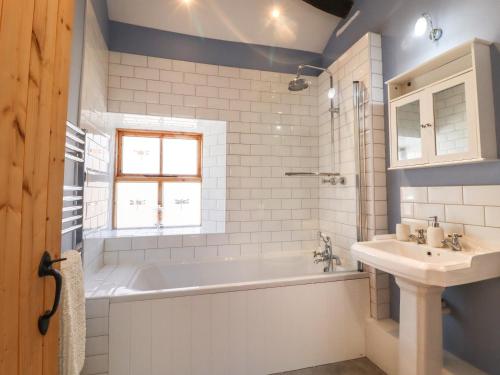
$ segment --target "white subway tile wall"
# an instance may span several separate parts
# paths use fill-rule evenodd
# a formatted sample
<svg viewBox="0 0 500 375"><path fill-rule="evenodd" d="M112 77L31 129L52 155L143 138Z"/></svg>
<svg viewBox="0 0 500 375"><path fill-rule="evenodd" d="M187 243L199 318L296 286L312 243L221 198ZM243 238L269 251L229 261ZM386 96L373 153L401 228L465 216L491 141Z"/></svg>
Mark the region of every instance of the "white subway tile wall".
<svg viewBox="0 0 500 375"><path fill-rule="evenodd" d="M486 185L484 186L422 187L401 187L401 221L410 224L413 230L420 228L424 228L428 226L427 216L438 216L442 226L446 233L460 233L497 246L500 242L500 185ZM417 212L420 206L426 207L424 211ZM432 204L424 203L428 199Z"/></svg>
<svg viewBox="0 0 500 375"><path fill-rule="evenodd" d="M385 158L384 113L382 67L381 39L379 35L369 33L362 38L328 68L333 74L336 93L334 104L340 108L340 114L334 114L334 153L332 157L330 103L327 94L330 85L328 74L324 73L319 77L319 167L322 172L339 172L346 177L346 186L338 185L333 188L329 185L320 185L319 194L319 211L320 229L332 237L336 251L345 259L350 259L349 247L357 241L356 218L356 192L353 126L355 118L353 104L353 81L360 81L365 92L365 106L364 115L366 151L365 160L360 164L367 174L363 184L363 205L366 216L366 229L364 233L366 239L371 239L374 235L387 233L387 218ZM370 269L371 311L372 318L384 319L389 317L389 302L388 275L374 269Z"/></svg>
<svg viewBox="0 0 500 375"><path fill-rule="evenodd" d="M109 365L109 314L109 298L101 299L88 299L86 302L86 355L84 367L82 371L82 375L88 375L107 374Z"/></svg>
<svg viewBox="0 0 500 375"><path fill-rule="evenodd" d="M185 236L181 244L163 245L164 237L160 237L156 248L118 248L112 243L121 239L106 239L105 252L120 252L117 256L106 256L105 261L123 263L160 257L161 249L173 259L204 257L211 255L224 256L256 255L264 252L294 250L312 250L317 246L318 216L318 182L317 178L285 177L285 171L309 171L318 169L318 122L317 77L308 77L312 83L309 89L299 93L291 93L286 89L292 75L187 62L110 52L108 110L129 113L224 121L228 123L225 137L226 165L216 163L226 178L227 187L224 192L214 193L220 200L207 208L206 215L215 215L225 220L224 234L194 235L199 239L204 238L203 243ZM111 115L111 127L120 127L116 115ZM217 243L207 250L207 243L219 239ZM204 232L223 232L220 230L204 230Z"/></svg>
<svg viewBox="0 0 500 375"><path fill-rule="evenodd" d="M371 33L364 36L328 68L333 74L337 94L333 103L340 108L340 114L334 114L334 154L332 158L331 136L330 103L327 94L329 87L329 76L324 73L319 77L319 162L321 172L340 172L342 176L346 176L346 186L338 185L333 188L329 185L321 184L320 189L320 228L331 236L337 249L347 257L351 245L357 240L356 223L356 192L353 127L354 118L353 103L353 81L360 81L366 93L364 120L366 126L365 139L367 152L365 156L366 175L363 204L367 215L367 237L371 239L372 235L387 233L386 185L385 176L385 146L383 108L383 98L378 98L378 91L382 89L381 51L380 36Z"/></svg>
<svg viewBox="0 0 500 375"><path fill-rule="evenodd" d="M336 120L336 166L332 168L329 104L326 94L329 86L327 76L310 77L312 84L308 90L297 93L289 93L286 86L292 75L166 60L110 52L109 81L129 94L120 96L121 100L115 100L116 96L109 95L108 108L121 109L136 97L137 90L123 87L123 81L130 74L143 81L139 88L147 87L146 92L160 94L160 102L163 94L155 91L163 83L162 90L169 92L162 102L169 107L189 108L193 105L197 106L191 116L184 113L183 117L207 117L221 120L229 118L227 136L227 161L226 232L231 238L229 248L226 243L218 245L218 256L246 254L302 249L307 250L317 246L318 228L332 235L337 251L348 260L350 245L356 241L355 192L352 127L353 123L352 80L362 80L367 95L365 115L367 151L366 160L367 177L364 204L367 213L368 237L387 230L383 122L383 103L375 100L372 79L376 82L381 75L380 52L380 36L368 33L331 67L337 86L341 113ZM309 171L318 169L322 171L338 170L347 177L347 186L320 185L317 178L284 177L284 171ZM159 81L137 77L137 69L146 65L159 71ZM143 257L140 253L134 257L130 255L107 257L109 261L122 262ZM177 255L176 247L162 247ZM150 113L146 104L139 113ZM115 251L112 246L106 246L107 251ZM321 112L318 122L318 103ZM119 241L109 238L107 242Z"/></svg>
<svg viewBox="0 0 500 375"><path fill-rule="evenodd" d="M330 67L336 84L340 114L335 116L335 165L332 164L329 103L326 95L330 84L325 73L318 77L307 77L311 82L310 89L291 94L286 87L294 75L203 64L119 53L109 51L107 114L99 124L108 136L107 161L101 167L108 173L101 179L109 184L112 180L113 129L118 126L115 119L135 115L174 117L184 119L226 121L225 146L226 166L217 165L225 177L225 198L217 192L218 208L225 213L224 233L196 233L192 230L168 231L170 235L129 231L111 232L108 218L107 229L89 237L101 238L95 251L106 264L122 264L161 260L179 261L212 257L230 257L275 252L317 249L319 229L332 236L336 251L346 261L350 261L349 247L356 239L356 199L354 171L352 80L362 81L366 94L364 121L366 125L365 139L367 145L364 201L369 237L387 231L382 74L380 36L368 33ZM347 178L347 185L321 185L318 177L284 177L286 171L319 171L324 172L339 172ZM377 289L372 302L372 315L382 317L388 304L383 289L386 277L379 273L379 277L371 278L371 289ZM98 367L100 357L94 355L92 365L85 368ZM106 200L112 202L111 191L108 187ZM111 208L108 204L107 218L111 216ZM91 279L89 285L99 282ZM144 236L154 236L151 241Z"/></svg>

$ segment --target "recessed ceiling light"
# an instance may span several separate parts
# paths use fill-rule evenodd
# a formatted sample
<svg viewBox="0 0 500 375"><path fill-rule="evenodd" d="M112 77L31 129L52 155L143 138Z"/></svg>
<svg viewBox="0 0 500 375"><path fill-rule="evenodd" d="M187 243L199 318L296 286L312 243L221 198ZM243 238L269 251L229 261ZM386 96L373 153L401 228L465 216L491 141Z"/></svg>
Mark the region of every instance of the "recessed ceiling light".
<svg viewBox="0 0 500 375"><path fill-rule="evenodd" d="M185 5L189 5L192 1L193 0L182 0L182 1Z"/></svg>
<svg viewBox="0 0 500 375"><path fill-rule="evenodd" d="M271 16L274 18L279 18L281 14L281 12L279 8L273 8L272 13L271 11Z"/></svg>

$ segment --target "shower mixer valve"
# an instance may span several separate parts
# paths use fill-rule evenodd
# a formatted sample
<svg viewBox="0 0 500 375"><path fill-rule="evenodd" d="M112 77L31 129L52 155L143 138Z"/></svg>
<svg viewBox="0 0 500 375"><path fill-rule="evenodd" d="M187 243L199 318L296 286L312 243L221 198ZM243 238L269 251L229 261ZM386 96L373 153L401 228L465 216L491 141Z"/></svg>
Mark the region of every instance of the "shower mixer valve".
<svg viewBox="0 0 500 375"><path fill-rule="evenodd" d="M345 178L346 177L337 177L333 176L333 177L328 178L324 178L320 181L324 184L328 184L335 185L339 184L343 185L346 183Z"/></svg>

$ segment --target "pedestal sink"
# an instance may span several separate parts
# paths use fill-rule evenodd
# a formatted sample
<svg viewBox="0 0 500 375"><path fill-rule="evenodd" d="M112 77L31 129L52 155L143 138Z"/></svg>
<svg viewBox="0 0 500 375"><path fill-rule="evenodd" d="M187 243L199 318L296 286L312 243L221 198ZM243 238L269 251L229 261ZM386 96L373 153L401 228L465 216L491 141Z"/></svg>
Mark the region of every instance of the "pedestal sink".
<svg viewBox="0 0 500 375"><path fill-rule="evenodd" d="M446 248L431 248L426 245L398 241L386 235L384 239L372 241L355 243L351 249L355 259L386 272L393 274L400 289L399 375L440 375L442 370L442 328L441 295L445 287L470 283L500 276L500 248L493 249L464 238L464 251L456 252Z"/></svg>

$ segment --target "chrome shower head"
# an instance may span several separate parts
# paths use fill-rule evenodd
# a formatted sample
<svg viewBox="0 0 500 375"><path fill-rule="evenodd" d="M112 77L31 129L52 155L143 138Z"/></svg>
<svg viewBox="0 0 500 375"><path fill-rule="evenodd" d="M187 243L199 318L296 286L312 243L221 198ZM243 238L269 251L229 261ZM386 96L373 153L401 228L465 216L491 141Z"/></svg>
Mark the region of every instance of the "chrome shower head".
<svg viewBox="0 0 500 375"><path fill-rule="evenodd" d="M301 79L299 75L289 82L288 89L290 91L295 91L293 92L300 91L301 91L309 87L309 83L306 79L302 78Z"/></svg>

